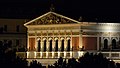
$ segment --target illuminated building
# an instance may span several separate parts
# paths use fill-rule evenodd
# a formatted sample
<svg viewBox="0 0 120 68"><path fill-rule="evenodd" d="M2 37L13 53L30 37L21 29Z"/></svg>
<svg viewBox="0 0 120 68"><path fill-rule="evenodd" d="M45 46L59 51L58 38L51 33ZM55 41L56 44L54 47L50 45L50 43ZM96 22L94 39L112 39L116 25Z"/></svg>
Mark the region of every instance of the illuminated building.
<svg viewBox="0 0 120 68"><path fill-rule="evenodd" d="M71 57L77 58L81 57L85 52L92 52L96 53L101 52L107 57L109 58L111 57L114 59L119 59L120 53L118 52L120 49L120 28L120 24L118 23L106 23L88 22L80 22L67 17L59 14L52 11L46 13L41 16L30 21L24 24L24 26L26 26L28 30L27 31L27 50L28 48L27 54L27 58L32 58L30 59L38 58L45 59L45 61L49 61L53 58L55 59L60 57L67 58L73 58ZM48 63L50 62L45 62Z"/></svg>

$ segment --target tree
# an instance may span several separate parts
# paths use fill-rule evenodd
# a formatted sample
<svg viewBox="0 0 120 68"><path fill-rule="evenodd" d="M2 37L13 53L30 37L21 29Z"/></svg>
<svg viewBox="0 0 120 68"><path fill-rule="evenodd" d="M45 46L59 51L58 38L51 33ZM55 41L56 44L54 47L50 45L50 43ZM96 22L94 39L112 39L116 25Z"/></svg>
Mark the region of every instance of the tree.
<svg viewBox="0 0 120 68"><path fill-rule="evenodd" d="M17 56L16 58L16 51L12 50L10 46L11 46L11 43L10 42L6 43L3 43L1 40L0 43L0 67L6 68L10 67L8 68L27 68L28 62L27 64L27 60L19 57Z"/></svg>

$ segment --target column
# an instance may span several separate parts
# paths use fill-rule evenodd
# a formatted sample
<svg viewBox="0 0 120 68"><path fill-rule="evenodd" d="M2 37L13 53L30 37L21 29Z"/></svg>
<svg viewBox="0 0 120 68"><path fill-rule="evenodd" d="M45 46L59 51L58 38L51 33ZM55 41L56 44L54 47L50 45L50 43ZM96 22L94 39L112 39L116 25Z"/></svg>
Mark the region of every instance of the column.
<svg viewBox="0 0 120 68"><path fill-rule="evenodd" d="M109 32L108 44L108 47L112 47L109 45L112 43L111 32Z"/></svg>
<svg viewBox="0 0 120 68"><path fill-rule="evenodd" d="M46 44L46 51L49 51L49 44L50 42L48 38L47 37Z"/></svg>
<svg viewBox="0 0 120 68"><path fill-rule="evenodd" d="M44 51L44 47L43 44L44 46L44 41L41 36L41 51Z"/></svg>
<svg viewBox="0 0 120 68"><path fill-rule="evenodd" d="M66 30L64 31L65 33L64 38L65 36L64 41L64 51L67 51L67 41Z"/></svg>
<svg viewBox="0 0 120 68"><path fill-rule="evenodd" d="M29 36L28 34L27 43L27 51L29 51Z"/></svg>
<svg viewBox="0 0 120 68"><path fill-rule="evenodd" d="M39 41L40 40L36 39L36 50L38 53L38 45Z"/></svg>
<svg viewBox="0 0 120 68"><path fill-rule="evenodd" d="M59 36L58 41L58 51L61 51L61 40L60 35L60 31L59 32L58 30L59 34L58 38Z"/></svg>
<svg viewBox="0 0 120 68"><path fill-rule="evenodd" d="M35 30L35 51L37 51L37 32Z"/></svg>
<svg viewBox="0 0 120 68"><path fill-rule="evenodd" d="M64 51L67 51L67 39L65 37L64 42Z"/></svg>
<svg viewBox="0 0 120 68"><path fill-rule="evenodd" d="M72 52L72 31L71 29L71 33L70 44L70 49Z"/></svg>
<svg viewBox="0 0 120 68"><path fill-rule="evenodd" d="M41 33L41 37L40 35L41 41L40 39L41 43L40 42L41 45L41 53L43 50L43 41L42 34L42 30ZM42 56L42 53L41 54Z"/></svg>
<svg viewBox="0 0 120 68"><path fill-rule="evenodd" d="M36 51L38 51L38 43L39 41L36 37Z"/></svg>
<svg viewBox="0 0 120 68"><path fill-rule="evenodd" d="M101 45L100 50L102 50L104 45L104 41L102 35L101 38Z"/></svg>
<svg viewBox="0 0 120 68"><path fill-rule="evenodd" d="M97 38L97 51L99 51L99 35Z"/></svg>
<svg viewBox="0 0 120 68"><path fill-rule="evenodd" d="M48 36L48 31L46 32L47 34L46 45L46 51L49 51L49 44L50 42Z"/></svg>
<svg viewBox="0 0 120 68"><path fill-rule="evenodd" d="M61 39L59 37L58 42L58 51L61 51Z"/></svg>
<svg viewBox="0 0 120 68"><path fill-rule="evenodd" d="M52 51L55 51L55 40L53 38L52 43Z"/></svg>
<svg viewBox="0 0 120 68"><path fill-rule="evenodd" d="M66 48L65 46L66 50L67 52L68 46L68 39L66 39Z"/></svg>
<svg viewBox="0 0 120 68"><path fill-rule="evenodd" d="M43 51L43 40L41 40L41 51Z"/></svg>
<svg viewBox="0 0 120 68"><path fill-rule="evenodd" d="M80 32L79 37L79 48L80 50L83 46L82 41L82 32Z"/></svg>
<svg viewBox="0 0 120 68"><path fill-rule="evenodd" d="M83 51L84 47L83 49L84 45L81 43L83 43L82 40L82 35L83 31L81 27L81 24L79 27L80 31L79 29L80 34L79 32L80 38L79 37L80 43L80 49L82 49Z"/></svg>
<svg viewBox="0 0 120 68"><path fill-rule="evenodd" d="M53 34L52 39L52 51L55 51L55 40L54 35L54 31L53 29L52 33L53 31L52 36Z"/></svg>

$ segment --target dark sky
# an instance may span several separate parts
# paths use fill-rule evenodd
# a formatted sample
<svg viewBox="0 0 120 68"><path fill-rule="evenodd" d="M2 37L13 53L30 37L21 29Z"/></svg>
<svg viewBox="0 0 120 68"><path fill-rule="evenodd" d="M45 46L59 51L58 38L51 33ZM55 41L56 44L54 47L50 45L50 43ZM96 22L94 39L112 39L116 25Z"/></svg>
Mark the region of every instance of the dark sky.
<svg viewBox="0 0 120 68"><path fill-rule="evenodd" d="M82 16L85 22L86 21L95 21L97 17L98 22L99 21L108 22L108 21L113 22L120 22L119 19L120 21L120 6L119 2L105 1L101 1L95 0L97 1L87 0L89 1L83 0L15 0L17 1L11 0L2 0L0 3L0 18L21 18L32 19L37 17L49 11L51 9L49 9L51 4L53 4L55 8L55 12L71 18L78 20L80 16Z"/></svg>

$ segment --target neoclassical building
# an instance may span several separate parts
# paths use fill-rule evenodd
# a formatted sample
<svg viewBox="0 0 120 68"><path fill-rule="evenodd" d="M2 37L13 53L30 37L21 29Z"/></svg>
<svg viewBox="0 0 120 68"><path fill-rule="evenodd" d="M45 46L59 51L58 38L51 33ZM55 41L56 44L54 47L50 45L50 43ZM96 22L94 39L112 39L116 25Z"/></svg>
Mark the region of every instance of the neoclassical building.
<svg viewBox="0 0 120 68"><path fill-rule="evenodd" d="M120 24L118 23L106 23L88 22L83 22L77 21L75 20L59 14L52 11L48 12L24 24L25 27L27 27L27 50L28 48L27 54L27 58L40 58L42 59L47 58L45 59L57 58L61 57L66 58L73 58L71 57L77 58L81 57L85 52L93 52L97 53L99 52L103 52L104 55L109 58L111 57L114 59L119 59L120 53L117 51L120 51Z"/></svg>

